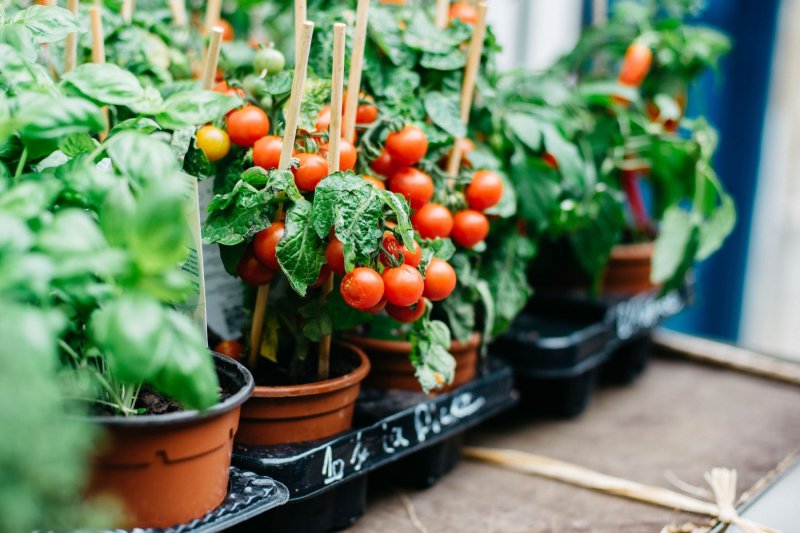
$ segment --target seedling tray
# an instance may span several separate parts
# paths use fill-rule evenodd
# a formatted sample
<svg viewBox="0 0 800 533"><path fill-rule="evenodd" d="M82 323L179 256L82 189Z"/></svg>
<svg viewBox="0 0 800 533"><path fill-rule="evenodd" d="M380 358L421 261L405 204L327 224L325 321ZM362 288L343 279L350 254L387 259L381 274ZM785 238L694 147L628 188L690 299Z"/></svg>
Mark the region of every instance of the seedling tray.
<svg viewBox="0 0 800 533"><path fill-rule="evenodd" d="M587 406L596 382L600 380L617 383L629 383L641 374L650 358L652 345L650 333L662 320L678 313L689 304L691 293L687 286L662 295L654 291L626 298L609 298L594 300L572 294L544 292L532 300L524 312L517 317L508 332L499 338L491 348L493 354L507 360L513 367L524 405L538 413L573 416L581 413Z"/></svg>
<svg viewBox="0 0 800 533"><path fill-rule="evenodd" d="M271 478L252 472L242 470L232 465L230 470L229 487L227 496L221 505L200 518L187 523L164 529L140 528L129 530L116 530L112 533L156 533L207 533L224 531L252 517L286 503L289 499L289 491L287 487Z"/></svg>
<svg viewBox="0 0 800 533"><path fill-rule="evenodd" d="M431 397L416 392L363 390L356 405L355 429L330 439L302 444L261 447L235 447L233 461L240 468L279 480L290 488L290 502L284 507L262 515L243 526L240 530L256 530L265 524L276 530L328 531L349 526L362 515L366 499L367 473L405 461L415 465L414 475L407 480L412 484L425 486L434 483L456 463L461 435L465 430L512 406L517 401L512 389L513 379L510 367L499 361L490 361L485 370L474 380L451 392Z"/></svg>

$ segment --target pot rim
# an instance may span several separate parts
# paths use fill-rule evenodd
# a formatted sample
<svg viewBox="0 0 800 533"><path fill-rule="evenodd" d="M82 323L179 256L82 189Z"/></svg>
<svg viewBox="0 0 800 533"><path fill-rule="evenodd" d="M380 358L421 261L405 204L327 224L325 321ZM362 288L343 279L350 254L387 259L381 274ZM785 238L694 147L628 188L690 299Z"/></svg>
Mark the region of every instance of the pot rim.
<svg viewBox="0 0 800 533"><path fill-rule="evenodd" d="M410 341L400 341L384 339L375 339L370 337L353 335L348 337L348 339L361 345L366 349L379 349L383 351L393 351L399 353L408 353L412 347ZM473 330L467 342L463 343L457 340L451 340L451 350L462 350L471 346L480 344L480 339L481 333Z"/></svg>
<svg viewBox="0 0 800 533"><path fill-rule="evenodd" d="M618 244L613 246L610 259L625 260L632 260L647 259L651 258L654 252L654 241L649 241L642 243Z"/></svg>
<svg viewBox="0 0 800 533"><path fill-rule="evenodd" d="M110 427L148 427L174 425L194 422L220 416L227 413L240 406L252 395L254 388L254 378L246 367L234 359L212 352L218 375L221 368L227 367L233 373L238 374L244 378L244 385L236 392L224 400L203 411L193 410L186 410L162 414L139 415L130 417L109 415L92 415L85 417L90 422Z"/></svg>
<svg viewBox="0 0 800 533"><path fill-rule="evenodd" d="M360 365L345 375L330 379L309 383L294 385L268 386L254 386L253 398L274 398L285 397L314 396L347 388L364 380L371 368L370 362L363 350L353 344L345 342L337 342L336 344L353 352L360 358Z"/></svg>

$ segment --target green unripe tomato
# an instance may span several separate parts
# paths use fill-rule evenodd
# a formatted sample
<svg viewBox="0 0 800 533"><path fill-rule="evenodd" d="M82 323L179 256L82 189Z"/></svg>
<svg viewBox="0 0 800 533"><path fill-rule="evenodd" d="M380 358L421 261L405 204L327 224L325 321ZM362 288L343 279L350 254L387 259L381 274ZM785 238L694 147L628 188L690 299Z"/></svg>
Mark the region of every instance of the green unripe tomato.
<svg viewBox="0 0 800 533"><path fill-rule="evenodd" d="M273 47L259 49L256 53L253 62L253 66L256 73L260 74L265 71L270 75L276 74L284 68L285 63L285 59L282 53Z"/></svg>

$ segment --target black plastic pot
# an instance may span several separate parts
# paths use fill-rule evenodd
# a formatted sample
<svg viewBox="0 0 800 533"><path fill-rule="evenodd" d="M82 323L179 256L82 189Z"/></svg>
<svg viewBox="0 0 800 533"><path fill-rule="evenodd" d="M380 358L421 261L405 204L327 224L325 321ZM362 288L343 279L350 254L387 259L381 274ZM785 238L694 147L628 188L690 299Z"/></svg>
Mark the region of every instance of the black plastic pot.
<svg viewBox="0 0 800 533"><path fill-rule="evenodd" d="M573 294L545 292L532 299L524 312L517 317L508 332L496 340L490 348L492 354L508 361L513 366L522 406L533 413L570 417L582 413L588 405L597 381L621 384L630 383L644 371L652 353L651 332L662 320L679 312L689 304L691 295L688 287L662 295L653 291L626 298L610 298L592 300Z"/></svg>
<svg viewBox="0 0 800 533"><path fill-rule="evenodd" d="M278 530L318 532L336 530L353 524L363 514L367 487L367 473L397 465L407 471L416 469L405 481L416 486L430 486L456 464L462 434L470 427L512 406L516 400L512 387L511 368L499 361L493 361L477 378L453 391L431 398L420 393L399 390L383 391L363 389L356 406L355 428L334 438L311 443L263 447L235 447L233 461L236 466L279 480L291 489L291 499L287 505L264 514L242 526L243 531L257 530L266 526Z"/></svg>

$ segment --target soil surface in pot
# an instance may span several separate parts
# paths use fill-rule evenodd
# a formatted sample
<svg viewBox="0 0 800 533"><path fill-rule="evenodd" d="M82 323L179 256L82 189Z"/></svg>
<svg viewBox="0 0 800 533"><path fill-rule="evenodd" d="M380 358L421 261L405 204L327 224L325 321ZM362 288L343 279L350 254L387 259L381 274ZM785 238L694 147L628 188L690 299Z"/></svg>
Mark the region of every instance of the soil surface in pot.
<svg viewBox="0 0 800 533"><path fill-rule="evenodd" d="M134 407L137 411L137 415L155 415L183 411L183 407L176 401L169 397L160 393L148 385L143 385L140 391ZM218 377L220 381L219 396L219 402L222 402L239 390L239 386L223 373L218 373ZM102 405L93 406L91 414L101 416L116 415L117 413L110 407Z"/></svg>
<svg viewBox="0 0 800 533"><path fill-rule="evenodd" d="M288 365L278 365L263 357L259 358L258 366L254 375L256 386L278 386L308 384L320 381L317 372L318 359L315 346L308 355L296 379L292 377L286 369ZM327 379L334 379L348 374L357 368L361 362L358 355L351 351L333 345L330 360L330 372Z"/></svg>

